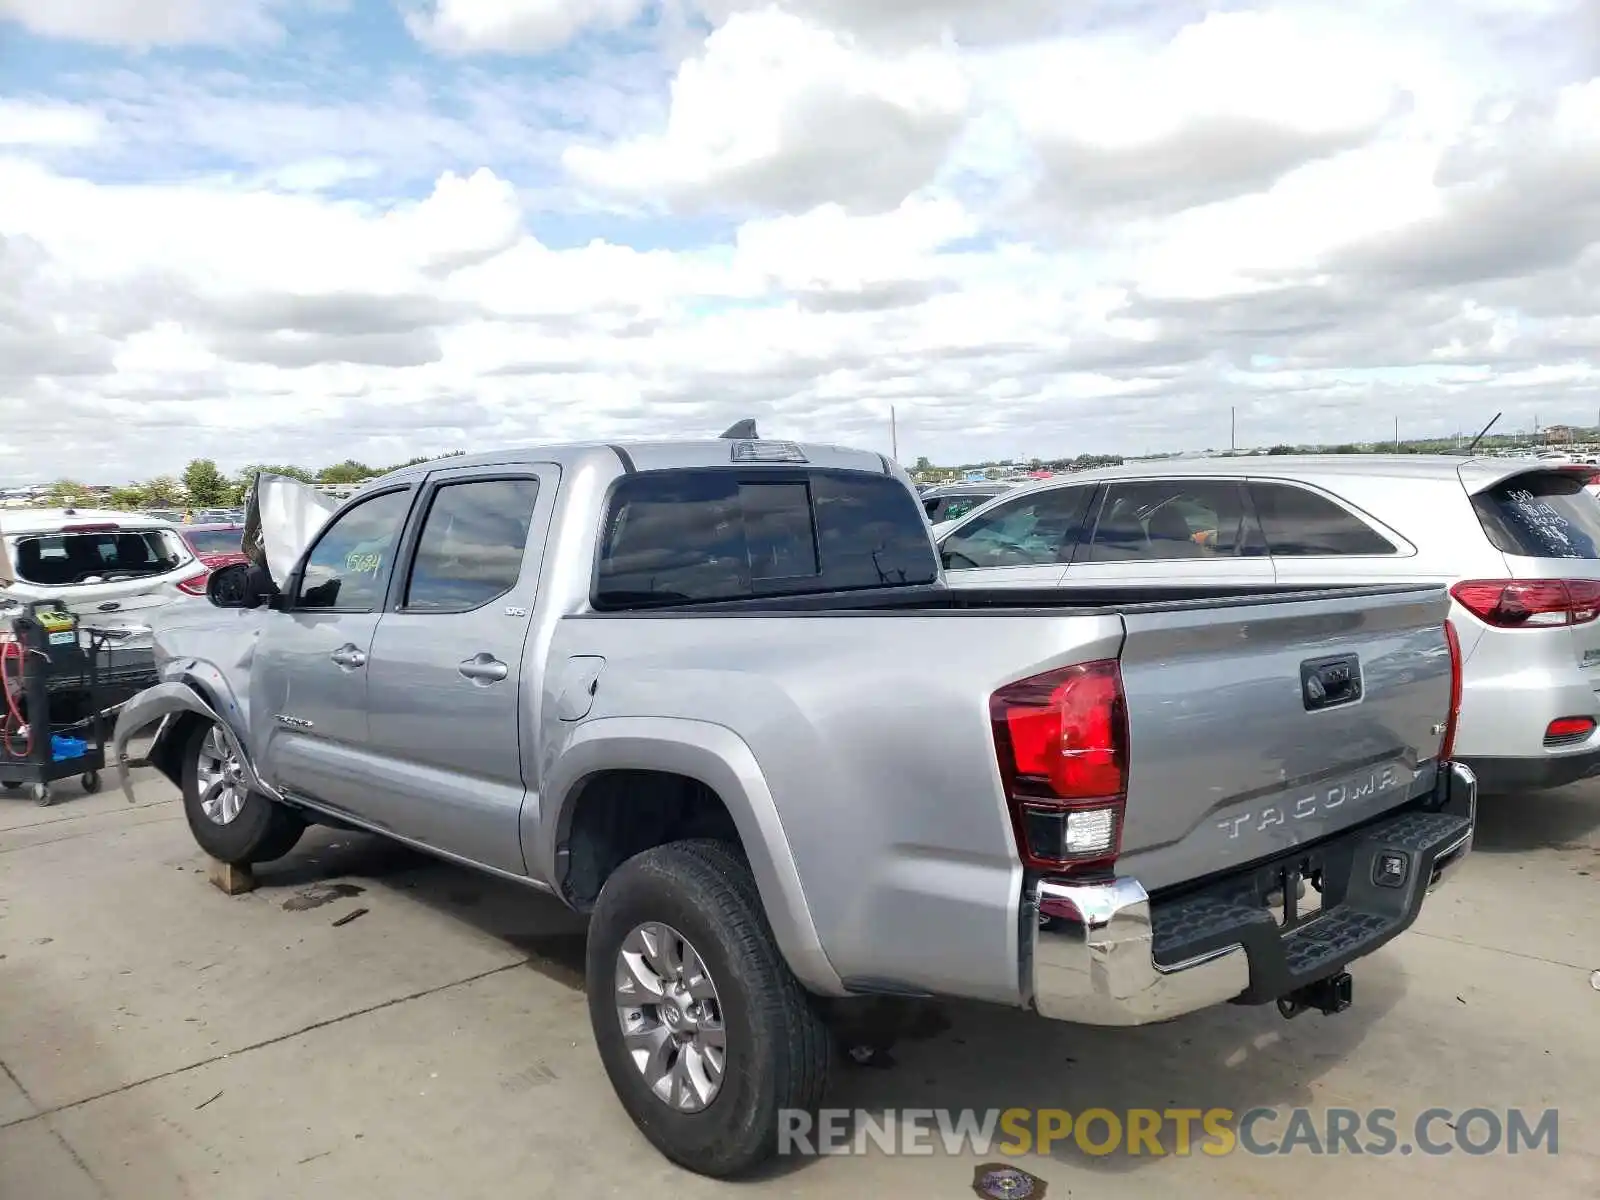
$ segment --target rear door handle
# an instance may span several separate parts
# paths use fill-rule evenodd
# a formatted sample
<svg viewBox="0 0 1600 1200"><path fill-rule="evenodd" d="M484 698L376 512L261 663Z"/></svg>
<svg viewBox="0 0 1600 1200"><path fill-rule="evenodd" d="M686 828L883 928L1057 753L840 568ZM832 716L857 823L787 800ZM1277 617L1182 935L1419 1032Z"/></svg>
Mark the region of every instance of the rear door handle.
<svg viewBox="0 0 1600 1200"><path fill-rule="evenodd" d="M353 644L347 644L330 654L332 661L344 668L355 669L364 666L367 660L365 654Z"/></svg>
<svg viewBox="0 0 1600 1200"><path fill-rule="evenodd" d="M472 658L460 663L458 669L461 675L475 682L486 683L503 681L508 677L509 671L507 664L486 653L480 653Z"/></svg>

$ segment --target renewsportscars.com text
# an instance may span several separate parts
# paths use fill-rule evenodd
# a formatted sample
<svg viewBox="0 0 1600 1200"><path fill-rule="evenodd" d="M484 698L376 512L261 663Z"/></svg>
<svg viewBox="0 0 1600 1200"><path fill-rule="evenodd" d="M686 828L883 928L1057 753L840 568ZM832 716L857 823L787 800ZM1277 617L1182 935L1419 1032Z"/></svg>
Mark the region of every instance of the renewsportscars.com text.
<svg viewBox="0 0 1600 1200"><path fill-rule="evenodd" d="M780 1114L779 1154L792 1156L885 1155L1018 1156L1072 1149L1090 1156L1287 1155L1510 1155L1559 1152L1558 1110L1430 1108L1408 1117L1392 1109L1282 1109L1263 1107L1238 1112L1230 1109L1089 1109L1076 1113L1061 1109L956 1110L948 1109L855 1110L825 1109L817 1114L788 1109Z"/></svg>

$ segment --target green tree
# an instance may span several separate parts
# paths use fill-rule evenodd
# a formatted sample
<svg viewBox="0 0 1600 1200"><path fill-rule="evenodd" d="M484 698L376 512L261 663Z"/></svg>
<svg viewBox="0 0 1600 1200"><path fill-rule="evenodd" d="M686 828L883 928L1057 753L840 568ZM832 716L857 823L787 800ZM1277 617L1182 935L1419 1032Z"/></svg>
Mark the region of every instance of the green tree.
<svg viewBox="0 0 1600 1200"><path fill-rule="evenodd" d="M107 501L110 508L121 511L138 511L146 506L145 492L142 486L135 484L112 489Z"/></svg>
<svg viewBox="0 0 1600 1200"><path fill-rule="evenodd" d="M1279 444L1271 447L1268 451L1268 455L1291 455L1295 453L1295 447L1284 444Z"/></svg>
<svg viewBox="0 0 1600 1200"><path fill-rule="evenodd" d="M229 482L212 459L195 459L190 462L183 475L183 482L188 492L190 504L199 507L216 507L228 502L230 487Z"/></svg>
<svg viewBox="0 0 1600 1200"><path fill-rule="evenodd" d="M417 456L384 469L380 474L386 474L410 467L466 455L466 450L454 450L441 454Z"/></svg>
<svg viewBox="0 0 1600 1200"><path fill-rule="evenodd" d="M379 473L372 468L352 459L324 468L319 474L318 479L321 483L334 485L357 484L374 477Z"/></svg>
<svg viewBox="0 0 1600 1200"><path fill-rule="evenodd" d="M58 507L80 506L90 499L91 494L85 485L69 479L62 479L53 484L49 496L49 503Z"/></svg>
<svg viewBox="0 0 1600 1200"><path fill-rule="evenodd" d="M252 480L258 471L273 474L294 478L302 482L310 484L316 482L315 474L307 469L296 466L288 465L262 464L248 468L244 474L247 479Z"/></svg>
<svg viewBox="0 0 1600 1200"><path fill-rule="evenodd" d="M932 464L930 459L926 456L919 456L916 461L915 470L922 472L926 472L932 469Z"/></svg>
<svg viewBox="0 0 1600 1200"><path fill-rule="evenodd" d="M147 482L143 487L144 501L147 507L172 507L181 503L181 495L180 486L176 480L169 476L161 476Z"/></svg>

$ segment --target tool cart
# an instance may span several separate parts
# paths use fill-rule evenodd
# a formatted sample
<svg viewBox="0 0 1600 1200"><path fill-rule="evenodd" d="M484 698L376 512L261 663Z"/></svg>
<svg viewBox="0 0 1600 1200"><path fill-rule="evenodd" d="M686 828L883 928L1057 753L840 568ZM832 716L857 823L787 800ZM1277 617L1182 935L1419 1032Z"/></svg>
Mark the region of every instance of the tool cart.
<svg viewBox="0 0 1600 1200"><path fill-rule="evenodd" d="M105 717L99 667L107 639L95 631L81 628L76 616L45 602L34 602L0 622L0 786L9 792L27 788L37 805L50 805L54 798L52 784L77 775L85 792L98 792L105 763Z"/></svg>

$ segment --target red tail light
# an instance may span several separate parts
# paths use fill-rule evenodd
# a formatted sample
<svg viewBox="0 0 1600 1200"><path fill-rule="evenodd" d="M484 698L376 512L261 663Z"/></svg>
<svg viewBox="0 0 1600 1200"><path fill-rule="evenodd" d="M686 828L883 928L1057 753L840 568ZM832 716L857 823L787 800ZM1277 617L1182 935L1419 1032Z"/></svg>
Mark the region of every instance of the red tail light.
<svg viewBox="0 0 1600 1200"><path fill-rule="evenodd" d="M209 569L202 573L191 577L180 582L176 585L179 590L187 594L195 596L206 596L207 584L211 573Z"/></svg>
<svg viewBox="0 0 1600 1200"><path fill-rule="evenodd" d="M1486 624L1505 629L1546 628L1590 623L1600 617L1600 580L1468 580L1457 583L1450 591L1456 601Z"/></svg>
<svg viewBox="0 0 1600 1200"><path fill-rule="evenodd" d="M1439 754L1440 762L1447 761L1453 757L1462 699L1463 681L1463 662L1459 638L1453 624L1447 619L1444 625L1451 666L1451 678L1449 708Z"/></svg>
<svg viewBox="0 0 1600 1200"><path fill-rule="evenodd" d="M1128 761L1127 713L1119 665L1113 659L1064 668L1010 684L991 696L990 713L999 766L1024 867L1044 871L1077 871L1113 865L1119 851L1126 797Z"/></svg>
<svg viewBox="0 0 1600 1200"><path fill-rule="evenodd" d="M1563 473L1574 475L1580 478L1585 486L1592 486L1600 482L1600 466L1589 464L1580 464L1569 467L1562 468Z"/></svg>

